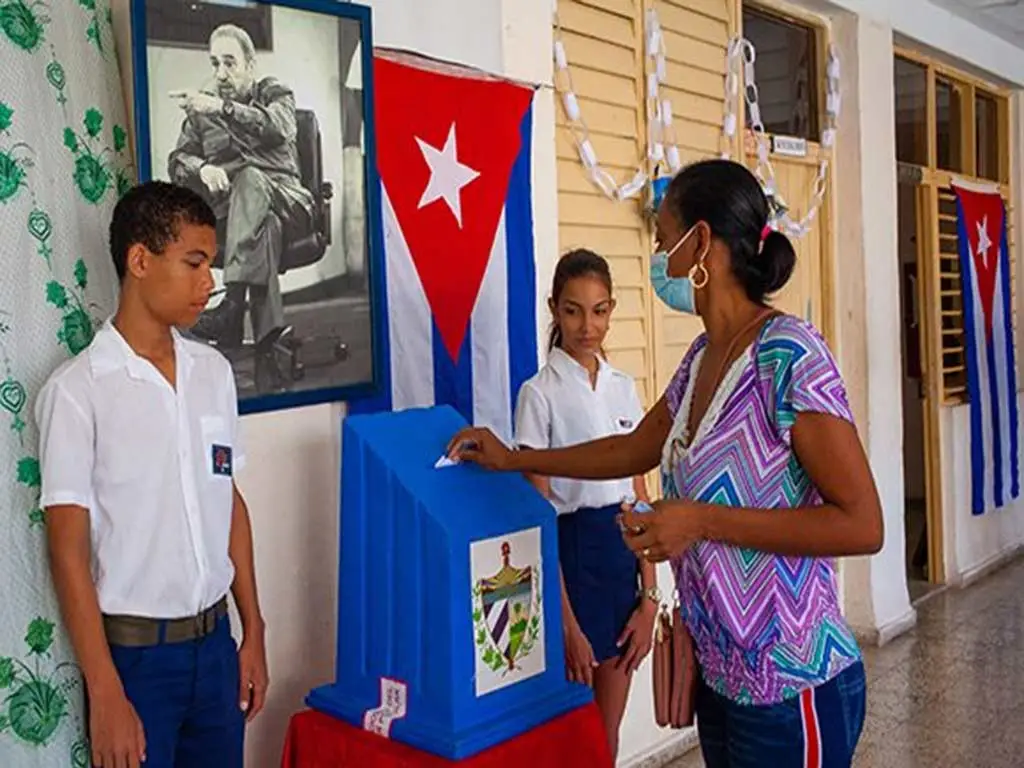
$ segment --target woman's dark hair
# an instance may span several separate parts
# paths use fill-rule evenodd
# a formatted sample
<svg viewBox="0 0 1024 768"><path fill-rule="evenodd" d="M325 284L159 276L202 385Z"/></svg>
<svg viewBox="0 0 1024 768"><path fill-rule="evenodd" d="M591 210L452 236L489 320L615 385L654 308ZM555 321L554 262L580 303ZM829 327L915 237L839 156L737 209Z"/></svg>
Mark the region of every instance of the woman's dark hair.
<svg viewBox="0 0 1024 768"><path fill-rule="evenodd" d="M601 280L611 295L612 289L612 279L607 260L591 250L581 248L568 251L558 261L554 274L551 296L552 303L557 306L566 283L572 279L585 276L592 275ZM548 350L561 346L562 340L560 327L554 319L549 337L549 345Z"/></svg>
<svg viewBox="0 0 1024 768"><path fill-rule="evenodd" d="M795 250L786 235L772 230L761 240L768 221L769 203L759 181L745 166L730 160L712 159L694 163L680 171L671 182L666 193L665 205L685 231L701 220L706 222L713 235L725 243L731 255L731 269L751 301L760 303L783 287L792 275L796 258Z"/></svg>

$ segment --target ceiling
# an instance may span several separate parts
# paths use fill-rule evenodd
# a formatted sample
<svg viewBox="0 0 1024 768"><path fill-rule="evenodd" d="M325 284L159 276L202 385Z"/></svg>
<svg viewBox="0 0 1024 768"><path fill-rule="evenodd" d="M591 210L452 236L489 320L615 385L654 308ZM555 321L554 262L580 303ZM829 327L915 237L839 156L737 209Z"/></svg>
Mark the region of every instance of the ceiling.
<svg viewBox="0 0 1024 768"><path fill-rule="evenodd" d="M1019 48L1024 49L1024 0L931 0L934 4L945 8L962 17L966 18L976 25L1004 39ZM896 3L901 0L891 0Z"/></svg>

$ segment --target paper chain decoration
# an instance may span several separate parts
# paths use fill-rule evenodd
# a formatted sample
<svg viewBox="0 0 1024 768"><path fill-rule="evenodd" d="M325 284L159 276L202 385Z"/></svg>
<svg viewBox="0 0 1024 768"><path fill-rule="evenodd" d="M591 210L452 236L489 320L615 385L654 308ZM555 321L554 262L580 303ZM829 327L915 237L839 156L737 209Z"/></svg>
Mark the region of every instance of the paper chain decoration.
<svg viewBox="0 0 1024 768"><path fill-rule="evenodd" d="M647 142L647 157L642 161L630 180L620 185L600 163L590 138L588 127L582 115L578 98L575 94L562 36L562 29L557 10L555 14L555 34L554 51L556 88L562 97L562 104L582 163L591 181L611 200L624 200L634 197L646 188L652 176L645 168L665 162L674 173L682 167L674 132L671 103L668 98L662 98L661 88L667 76L664 39L656 11L651 7L645 14L645 34L646 106L648 131Z"/></svg>
<svg viewBox="0 0 1024 768"><path fill-rule="evenodd" d="M767 196L772 213L769 218L769 227L798 240L807 233L822 203L826 189L830 155L835 144L837 122L840 110L840 93L839 89L840 65L834 45L829 45L826 79L825 125L821 139L822 149L826 152L820 162L814 184L811 206L799 221L790 216L788 207L779 192L770 156L770 141L765 131L758 99L759 93L755 78L754 67L756 52L753 43L738 35L730 41L727 52L726 105L722 131L726 138L726 146L730 146L738 128L738 108L741 77L744 85L744 97L753 135L757 143L757 165L754 170ZM722 156L727 159L731 156L727 150Z"/></svg>
<svg viewBox="0 0 1024 768"><path fill-rule="evenodd" d="M592 182L610 199L620 201L632 198L646 190L651 208L657 209L671 177L656 174L663 161L673 174L682 168L673 125L671 102L660 93L666 78L665 44L656 10L649 8L645 15L645 33L646 106L648 131L646 156L629 181L619 184L601 164L591 141L588 127L582 115L578 98L574 91L558 13L555 11L555 39L554 43L555 83L582 164ZM794 220L785 201L780 195L770 157L770 144L762 119L754 70L756 52L753 43L739 35L729 41L726 57L725 112L723 120L723 134L729 147L735 138L738 127L739 97L741 78L744 85L744 98L757 148L757 165L754 170L767 196L771 210L769 227L798 239L807 233L823 201L827 185L829 158L822 158L816 175L810 207L801 219ZM825 126L820 144L830 155L834 146L840 106L839 82L840 66L835 47L830 44L826 74ZM727 150L721 156L727 159L731 156Z"/></svg>

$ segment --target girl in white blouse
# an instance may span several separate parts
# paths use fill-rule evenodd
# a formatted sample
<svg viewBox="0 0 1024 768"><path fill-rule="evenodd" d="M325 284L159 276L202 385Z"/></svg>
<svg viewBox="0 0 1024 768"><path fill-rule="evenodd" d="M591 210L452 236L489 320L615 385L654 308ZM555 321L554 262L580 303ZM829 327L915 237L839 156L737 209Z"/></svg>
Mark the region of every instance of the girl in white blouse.
<svg viewBox="0 0 1024 768"><path fill-rule="evenodd" d="M653 564L639 561L625 545L617 523L623 501L629 498L648 500L643 477L596 481L530 476L531 481L552 503L558 514L559 553L562 576L562 606L567 674L571 680L594 687L595 699L603 717L613 758L617 755L619 726L625 709L632 675L650 650L658 600ZM519 450L560 448L634 430L644 415L633 378L607 364L602 347L615 304L608 262L590 250L580 249L565 253L556 267L549 304L553 317L548 362L519 390L515 418L515 441Z"/></svg>

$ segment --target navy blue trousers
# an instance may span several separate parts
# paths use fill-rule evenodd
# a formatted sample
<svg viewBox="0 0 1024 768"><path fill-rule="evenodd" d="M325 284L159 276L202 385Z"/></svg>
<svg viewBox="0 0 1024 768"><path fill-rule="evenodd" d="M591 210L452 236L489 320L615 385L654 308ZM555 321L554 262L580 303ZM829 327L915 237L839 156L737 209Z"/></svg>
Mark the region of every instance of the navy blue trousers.
<svg viewBox="0 0 1024 768"><path fill-rule="evenodd" d="M243 768L244 716L239 706L240 675L237 648L230 631L229 617L223 616L211 634L197 640L140 647L111 646L112 657L127 696L143 724L146 742L146 768Z"/></svg>

